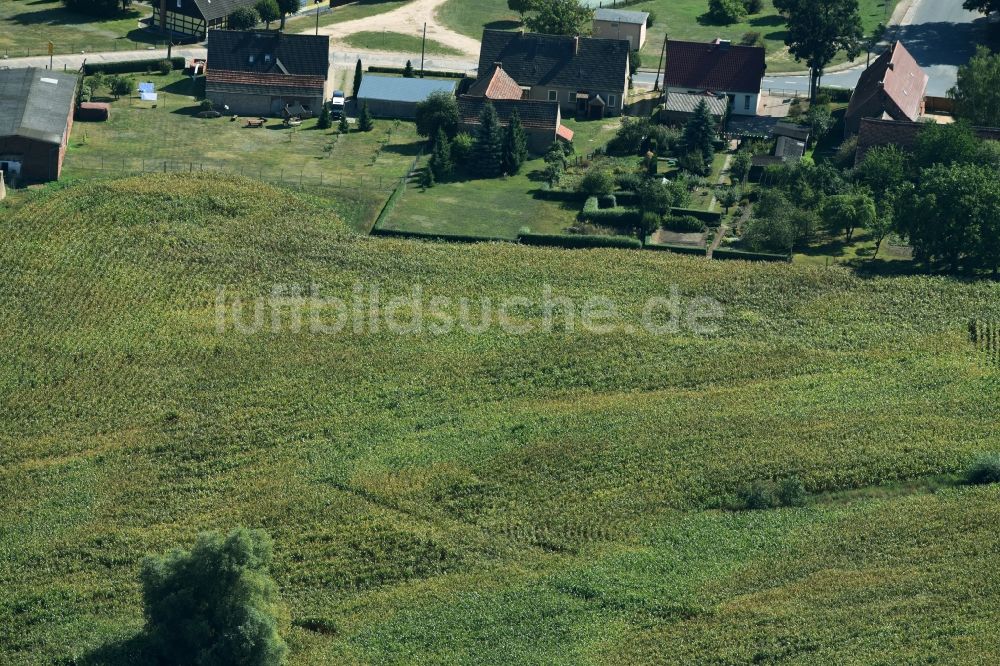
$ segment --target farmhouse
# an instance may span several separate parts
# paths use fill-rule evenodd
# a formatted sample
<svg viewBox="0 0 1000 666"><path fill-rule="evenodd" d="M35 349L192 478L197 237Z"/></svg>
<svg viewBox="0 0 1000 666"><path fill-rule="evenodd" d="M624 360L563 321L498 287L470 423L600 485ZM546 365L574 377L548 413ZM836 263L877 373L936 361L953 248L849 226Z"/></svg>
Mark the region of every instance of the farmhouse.
<svg viewBox="0 0 1000 666"><path fill-rule="evenodd" d="M234 31L210 30L208 42L208 66L206 74L206 97L214 102L216 109L243 115L280 116L286 107L301 107L307 112L318 114L332 90L328 90L330 62L329 57L329 37L262 31Z"/></svg>
<svg viewBox="0 0 1000 666"><path fill-rule="evenodd" d="M853 93L845 117L845 134L849 136L859 133L862 118L878 118L901 121L918 121L924 112L924 98L929 78L902 44L896 40L887 51L880 55L862 75Z"/></svg>
<svg viewBox="0 0 1000 666"><path fill-rule="evenodd" d="M357 97L358 104L367 103L372 116L381 118L413 120L416 116L416 106L434 93L443 92L453 96L458 83L454 81L369 75L363 77Z"/></svg>
<svg viewBox="0 0 1000 666"><path fill-rule="evenodd" d="M516 110L520 118L527 137L529 150L535 153L544 153L556 139L572 141L574 132L561 124L560 107L558 103L538 100L508 100L502 99L492 100L482 97L463 95L458 100L460 123L460 130L474 135L478 129L480 115L486 103L492 103L497 113L501 126L505 127L509 125L512 114Z"/></svg>
<svg viewBox="0 0 1000 666"><path fill-rule="evenodd" d="M729 98L729 110L732 115L754 116L758 114L761 102L761 85L766 69L764 48L732 45L729 41L717 39L710 43L703 43L671 40L667 42L664 87L666 96L676 92L691 94L712 93Z"/></svg>
<svg viewBox="0 0 1000 666"><path fill-rule="evenodd" d="M77 82L77 77L72 74L35 68L0 69L0 169L8 181L39 182L55 180L59 178L72 124Z"/></svg>
<svg viewBox="0 0 1000 666"><path fill-rule="evenodd" d="M649 16L648 12L628 11L606 8L595 9L592 31L593 37L608 39L623 39L629 41L631 50L640 50L645 43L647 23Z"/></svg>
<svg viewBox="0 0 1000 666"><path fill-rule="evenodd" d="M523 99L526 91L508 74L503 70L502 63L494 63L493 67L485 74L480 76L470 87L467 94L476 97L484 97L491 100L502 99Z"/></svg>
<svg viewBox="0 0 1000 666"><path fill-rule="evenodd" d="M154 1L154 11L150 21L150 27L168 31L175 36L195 40L205 39L208 30L228 28L228 16L241 7L253 7L257 0L162 0Z"/></svg>
<svg viewBox="0 0 1000 666"><path fill-rule="evenodd" d="M478 71L480 79L486 77L498 64L521 87L527 89L526 98L538 101L559 102L562 114L587 118L597 118L621 114L628 92L630 46L627 40L572 37L486 29L483 34Z"/></svg>

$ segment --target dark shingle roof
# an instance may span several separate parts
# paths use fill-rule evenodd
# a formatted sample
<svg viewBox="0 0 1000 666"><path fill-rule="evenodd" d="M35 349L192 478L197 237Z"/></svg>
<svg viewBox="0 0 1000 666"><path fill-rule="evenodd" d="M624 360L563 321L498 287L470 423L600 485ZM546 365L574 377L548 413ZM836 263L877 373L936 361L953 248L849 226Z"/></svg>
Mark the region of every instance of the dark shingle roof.
<svg viewBox="0 0 1000 666"><path fill-rule="evenodd" d="M75 97L77 82L75 75L58 71L50 71L37 68L0 69L0 137L19 136L58 145L62 143Z"/></svg>
<svg viewBox="0 0 1000 666"><path fill-rule="evenodd" d="M458 98L459 114L462 124L478 124L480 114L486 102L491 101L497 112L501 125L507 125L512 113L516 109L525 128L550 129L554 132L558 128L560 115L558 102L552 102L536 100L488 100L484 98L463 95Z"/></svg>
<svg viewBox="0 0 1000 666"><path fill-rule="evenodd" d="M795 139L801 141L808 141L811 131L809 126L796 124L789 122L782 122L780 121L775 124L772 134L775 136L783 136Z"/></svg>
<svg viewBox="0 0 1000 666"><path fill-rule="evenodd" d="M628 40L617 40L547 35L506 31L484 30L478 72L485 76L496 62L501 62L505 71L521 86L547 85L585 90L607 91L624 90L627 80L630 48Z"/></svg>
<svg viewBox="0 0 1000 666"><path fill-rule="evenodd" d="M669 40L667 46L664 85L672 87L728 92L759 93L766 68L764 48L732 45L724 42L703 43Z"/></svg>
<svg viewBox="0 0 1000 666"><path fill-rule="evenodd" d="M257 0L181 0L186 3L193 2L203 17L208 20L213 20L227 16L237 9L243 7L253 7ZM172 9L168 0L168 10ZM159 6L156 2L154 6Z"/></svg>
<svg viewBox="0 0 1000 666"><path fill-rule="evenodd" d="M210 79L213 70L221 70L313 76L327 77L329 68L329 37L264 31L237 31L209 30L208 35L208 75Z"/></svg>

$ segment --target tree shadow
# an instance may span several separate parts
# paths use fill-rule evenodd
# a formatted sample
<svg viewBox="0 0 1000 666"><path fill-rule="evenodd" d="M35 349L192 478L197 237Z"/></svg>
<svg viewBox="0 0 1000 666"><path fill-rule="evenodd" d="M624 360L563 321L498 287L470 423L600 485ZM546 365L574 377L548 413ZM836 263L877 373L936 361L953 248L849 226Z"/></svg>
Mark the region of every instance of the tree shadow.
<svg viewBox="0 0 1000 666"><path fill-rule="evenodd" d="M902 42L921 67L929 67L937 65L958 66L966 64L974 53L977 45L982 42L987 32L989 21L984 17L969 23L957 23L941 22L909 25L900 27L897 38Z"/></svg>
<svg viewBox="0 0 1000 666"><path fill-rule="evenodd" d="M110 22L134 17L137 22L141 16L140 12L133 10L105 19L75 12L60 7L20 13L11 16L8 20L21 25L76 25L89 24L98 26L106 20Z"/></svg>
<svg viewBox="0 0 1000 666"><path fill-rule="evenodd" d="M516 20L498 20L489 22L484 25L485 29L498 30L513 30L521 26L520 22Z"/></svg>
<svg viewBox="0 0 1000 666"><path fill-rule="evenodd" d="M107 643L82 656L82 658L75 663L79 666L128 666L136 664L154 664L159 663L149 648L148 638L143 631L129 638L121 639Z"/></svg>
<svg viewBox="0 0 1000 666"><path fill-rule="evenodd" d="M387 145L382 148L382 152L395 154L410 157L416 157L420 152L422 146L424 146L424 142L420 141L407 144L393 144Z"/></svg>
<svg viewBox="0 0 1000 666"><path fill-rule="evenodd" d="M789 34L787 30L782 30L780 31L775 31L765 34L764 37L769 40L783 42L788 35Z"/></svg>
<svg viewBox="0 0 1000 666"><path fill-rule="evenodd" d="M751 26L758 27L771 27L785 25L785 19L779 15L767 15L754 18L748 21Z"/></svg>

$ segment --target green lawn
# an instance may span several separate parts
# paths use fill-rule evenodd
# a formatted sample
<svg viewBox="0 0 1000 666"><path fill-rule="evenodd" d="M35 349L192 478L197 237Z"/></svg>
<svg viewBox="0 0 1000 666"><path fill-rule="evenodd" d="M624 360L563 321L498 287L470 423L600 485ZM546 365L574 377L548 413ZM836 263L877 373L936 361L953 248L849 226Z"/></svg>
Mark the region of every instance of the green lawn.
<svg viewBox="0 0 1000 666"><path fill-rule="evenodd" d="M320 14L319 26L324 26L364 18L391 11L405 5L408 0L359 0L353 3L334 8L330 11ZM315 25L315 15L311 13L305 13L289 19L286 24L297 30L307 31L308 27Z"/></svg>
<svg viewBox="0 0 1000 666"><path fill-rule="evenodd" d="M153 12L148 5L136 3L129 11L111 19L103 19L68 11L60 0L3 0L0 4L0 54L6 54L10 57L34 56L47 54L47 43L52 40L55 53L62 54L69 53L140 49L157 40L156 36L139 29L139 19L148 17Z"/></svg>
<svg viewBox="0 0 1000 666"><path fill-rule="evenodd" d="M543 159L537 158L526 163L519 175L504 179L481 180L471 179L439 184L425 191L415 186L409 187L398 202L387 222L382 225L385 229L508 238L514 239L524 227L535 233L563 233L574 224L580 207L579 202L557 202L536 198L535 194L544 186L539 177L545 166ZM570 120L563 123L575 131L574 145L578 154L583 156L604 145L613 135L618 122L615 118L604 121L579 122Z"/></svg>
<svg viewBox="0 0 1000 666"><path fill-rule="evenodd" d="M651 0L627 7L628 10L655 12L656 21L649 31L647 42L642 52L644 67L656 68L665 32L669 31L671 39L707 41L720 37L738 41L746 31L760 32L767 42L769 72L801 70L804 66L790 58L784 46L784 22L774 9L771 0L764 0L765 9L761 14L749 17L742 23L725 26L711 24L701 17L707 12L707 0ZM519 16L507 8L506 0L482 0L472 3L465 0L448 0L438 12L441 20L458 32L480 39L484 26L500 29L517 29ZM859 0L864 28L868 34L891 12L898 0Z"/></svg>
<svg viewBox="0 0 1000 666"><path fill-rule="evenodd" d="M346 187L365 202L363 214L356 226L363 228L371 223L382 204L418 154L421 142L411 122L379 120L371 133L354 132L338 138L335 125L331 130L318 130L315 119L305 121L298 129L285 128L280 120L272 118L264 129L245 129L242 121L231 121L227 118L200 119L193 116L198 110L195 85L178 71L167 75L138 76L154 82L161 94L157 109L131 98L114 102L109 123L74 123L63 173L69 178L138 171L214 170L246 174L264 180L304 186L311 191L329 192L331 187ZM354 75L346 70L334 76L347 83Z"/></svg>
<svg viewBox="0 0 1000 666"><path fill-rule="evenodd" d="M934 277L860 278L842 268L715 261L644 251L545 249L506 243L467 245L364 237L348 232L331 210L256 181L231 177L151 175L33 191L0 218L0 612L0 664L142 665L140 563L145 554L191 544L198 530L261 526L275 541L274 575L286 610L290 664L803 664L996 663L1000 657L1000 570L997 566L1000 487L956 487L937 476L959 474L983 451L995 450L1000 365L969 341L968 320L1000 321L1000 284ZM294 324L295 289L318 285L322 323L328 326L358 292L379 289L374 321L411 320L395 300L419 287L427 318L447 298L456 317L467 299L471 328L407 333L374 326L367 298L357 324L339 332ZM810 497L806 507L743 512L723 510L749 482L799 477ZM688 314L697 299L713 299L723 311L710 331L650 329L642 313L654 299L675 299ZM226 304L240 297L245 324L258 296L274 297L258 332L219 329L219 295ZM568 313L596 295L616 306L599 333L570 322ZM494 306L528 298L508 311L528 332L474 326L487 301ZM546 327L545 285L558 300L553 327ZM657 308L652 323L669 324L669 310ZM495 214L471 199L469 214Z"/></svg>
<svg viewBox="0 0 1000 666"><path fill-rule="evenodd" d="M347 36L344 41L348 44L356 48L397 52L404 53L420 53L424 41L418 36L394 32L364 31ZM445 55L462 55L461 51L435 41L428 38L425 49L428 54Z"/></svg>

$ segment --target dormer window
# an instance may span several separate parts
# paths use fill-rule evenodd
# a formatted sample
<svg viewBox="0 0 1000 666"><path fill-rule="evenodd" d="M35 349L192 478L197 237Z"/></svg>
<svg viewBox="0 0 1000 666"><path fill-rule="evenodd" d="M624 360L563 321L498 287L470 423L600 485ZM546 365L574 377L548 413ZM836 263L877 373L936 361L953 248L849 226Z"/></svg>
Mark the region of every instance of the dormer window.
<svg viewBox="0 0 1000 666"><path fill-rule="evenodd" d="M249 56L248 60L251 65L254 63L254 55L249 55Z"/></svg>

